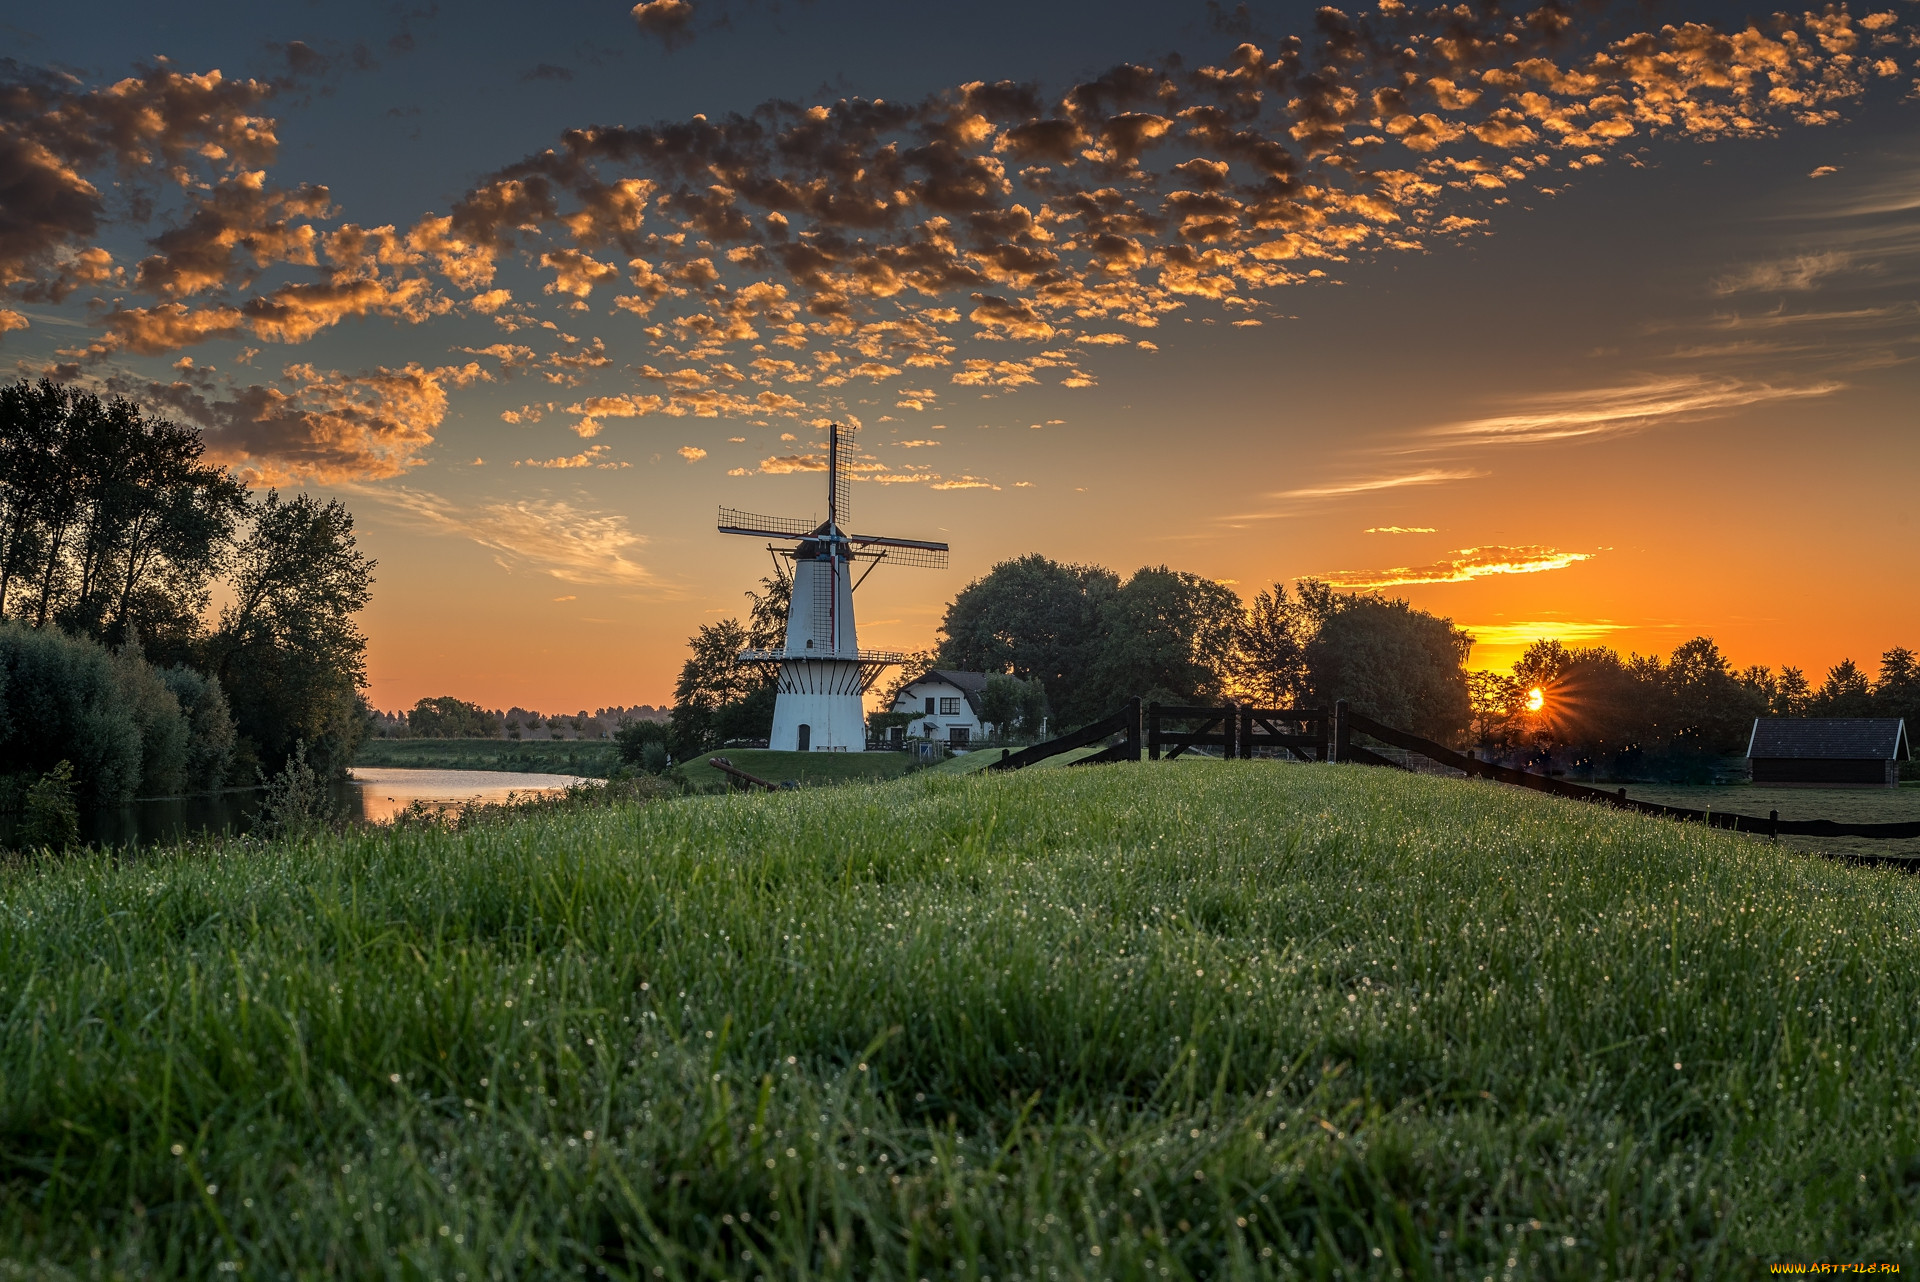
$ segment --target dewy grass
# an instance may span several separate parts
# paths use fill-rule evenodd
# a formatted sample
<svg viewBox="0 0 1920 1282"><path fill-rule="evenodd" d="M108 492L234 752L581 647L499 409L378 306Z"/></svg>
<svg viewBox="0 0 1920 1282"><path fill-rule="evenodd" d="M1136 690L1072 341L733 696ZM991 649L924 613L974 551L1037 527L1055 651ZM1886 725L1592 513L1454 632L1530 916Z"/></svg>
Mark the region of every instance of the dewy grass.
<svg viewBox="0 0 1920 1282"><path fill-rule="evenodd" d="M1748 839L1499 788L1347 767L1175 762L957 779L926 773L876 787L673 801L475 827L216 846L118 864L97 857L0 871L0 1253L35 1272L81 1276L698 1277L1733 1277L1788 1259L1912 1261L1917 1191L1920 882L1831 865Z"/></svg>

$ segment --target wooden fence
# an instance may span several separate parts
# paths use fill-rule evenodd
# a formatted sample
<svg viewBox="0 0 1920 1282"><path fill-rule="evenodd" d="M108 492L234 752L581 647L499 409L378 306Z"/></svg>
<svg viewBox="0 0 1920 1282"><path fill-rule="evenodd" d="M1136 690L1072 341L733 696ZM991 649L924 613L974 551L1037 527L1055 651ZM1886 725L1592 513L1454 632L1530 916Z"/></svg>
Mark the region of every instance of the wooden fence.
<svg viewBox="0 0 1920 1282"><path fill-rule="evenodd" d="M1266 709L1232 703L1222 707L1152 704L1147 709L1147 751L1149 760L1174 759L1193 747L1222 747L1224 756L1248 759L1282 752L1302 760L1325 761L1329 759L1329 712L1325 709ZM1174 729L1170 723L1199 724L1197 729Z"/></svg>
<svg viewBox="0 0 1920 1282"><path fill-rule="evenodd" d="M1136 697L1109 716L1066 735L1030 746L1016 753L1004 751L1001 759L987 767L993 772L1019 769L1075 749L1088 746L1118 737L1117 741L1098 753L1076 760L1068 765L1080 765L1139 760L1142 740L1141 725L1142 715L1141 700Z"/></svg>
<svg viewBox="0 0 1920 1282"><path fill-rule="evenodd" d="M1670 806L1628 798L1624 788L1611 791L1579 785L1481 760L1351 711L1342 700L1331 709L1261 709L1230 703L1223 706L1147 705L1143 722L1141 702L1137 697L1110 716L1070 734L1002 757L989 770L1014 770L1083 746L1119 738L1103 751L1070 764L1140 761L1143 737L1148 760L1174 759L1192 748L1219 748L1223 756L1246 759L1282 753L1304 760L1353 763L1405 770L1409 766L1353 741L1356 735L1426 758L1472 778L1483 778L1559 796L1753 835L1906 839L1920 838L1920 822L1866 824L1819 820L1783 820L1772 810L1767 818ZM1920 859L1839 854L1829 857L1920 872Z"/></svg>

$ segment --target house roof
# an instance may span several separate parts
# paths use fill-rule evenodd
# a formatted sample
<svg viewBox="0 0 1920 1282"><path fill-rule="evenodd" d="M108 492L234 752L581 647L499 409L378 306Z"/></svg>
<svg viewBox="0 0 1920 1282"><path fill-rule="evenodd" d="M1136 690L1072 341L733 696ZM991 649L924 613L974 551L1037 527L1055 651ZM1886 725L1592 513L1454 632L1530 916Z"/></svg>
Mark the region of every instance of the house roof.
<svg viewBox="0 0 1920 1282"><path fill-rule="evenodd" d="M987 682L987 674L952 670L929 669L902 688L902 692L914 685L927 681L939 681L960 690L976 715L980 713L980 697L984 692Z"/></svg>
<svg viewBox="0 0 1920 1282"><path fill-rule="evenodd" d="M987 674L974 672L930 669L921 679L933 678L943 680L970 695L983 693L987 683Z"/></svg>
<svg viewBox="0 0 1920 1282"><path fill-rule="evenodd" d="M1754 724L1747 754L1748 758L1787 759L1893 760L1909 757L1909 741L1903 718L1757 718Z"/></svg>

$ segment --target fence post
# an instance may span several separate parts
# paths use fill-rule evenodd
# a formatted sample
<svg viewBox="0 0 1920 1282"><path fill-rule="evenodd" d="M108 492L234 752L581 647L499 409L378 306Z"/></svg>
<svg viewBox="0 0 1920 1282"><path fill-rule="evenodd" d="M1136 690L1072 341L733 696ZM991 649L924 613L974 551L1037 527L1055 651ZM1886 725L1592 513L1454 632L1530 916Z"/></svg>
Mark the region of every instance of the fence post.
<svg viewBox="0 0 1920 1282"><path fill-rule="evenodd" d="M1350 760L1351 734L1346 700L1337 700L1334 707L1333 761L1344 762Z"/></svg>
<svg viewBox="0 0 1920 1282"><path fill-rule="evenodd" d="M1254 725L1253 707L1249 704L1239 707L1239 726L1238 733L1240 758L1244 760L1252 760Z"/></svg>
<svg viewBox="0 0 1920 1282"><path fill-rule="evenodd" d="M1323 763L1332 760L1330 745L1331 719L1331 712L1323 706L1318 712L1317 722L1319 727L1319 760Z"/></svg>
<svg viewBox="0 0 1920 1282"><path fill-rule="evenodd" d="M1777 842L1778 810L1770 810L1769 819L1769 837L1771 841Z"/></svg>
<svg viewBox="0 0 1920 1282"><path fill-rule="evenodd" d="M1147 750L1149 761L1161 761L1161 704L1156 700L1148 708Z"/></svg>
<svg viewBox="0 0 1920 1282"><path fill-rule="evenodd" d="M1137 695L1129 700L1126 740L1129 761L1139 763L1142 744L1142 701Z"/></svg>
<svg viewBox="0 0 1920 1282"><path fill-rule="evenodd" d="M1234 700L1229 699L1224 702L1222 721L1223 760L1234 760L1238 755L1238 728L1239 722L1238 707Z"/></svg>

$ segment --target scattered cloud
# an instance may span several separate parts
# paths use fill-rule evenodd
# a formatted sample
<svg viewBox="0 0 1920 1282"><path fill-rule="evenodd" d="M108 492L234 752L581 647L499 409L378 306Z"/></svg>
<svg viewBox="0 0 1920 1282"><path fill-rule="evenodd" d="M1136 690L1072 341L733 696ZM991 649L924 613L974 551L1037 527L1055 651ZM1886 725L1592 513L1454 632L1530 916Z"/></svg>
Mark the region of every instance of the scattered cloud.
<svg viewBox="0 0 1920 1282"><path fill-rule="evenodd" d="M396 476L420 465L448 411L448 390L489 377L477 364L432 368L413 364L353 374L296 363L283 369L280 384L216 387L190 375L165 384L117 377L105 380L109 390L141 397L205 427L209 458L235 469L253 485L372 480Z"/></svg>
<svg viewBox="0 0 1920 1282"><path fill-rule="evenodd" d="M705 449L692 446L682 446L676 452L689 463L697 462L707 457L708 453Z"/></svg>
<svg viewBox="0 0 1920 1282"><path fill-rule="evenodd" d="M634 558L648 540L632 532L624 516L596 511L564 500L538 499L460 505L429 492L404 486L367 487L362 493L381 502L403 520L432 531L465 538L495 553L496 563L510 572L526 570L575 584L606 584L660 590L664 581Z"/></svg>
<svg viewBox="0 0 1920 1282"><path fill-rule="evenodd" d="M1435 527L1380 526L1367 528L1363 533L1372 534L1429 534L1437 532Z"/></svg>
<svg viewBox="0 0 1920 1282"><path fill-rule="evenodd" d="M631 463L610 461L607 457L611 448L604 444L597 444L578 454L544 460L530 459L515 462L514 467L566 470L591 468L611 470L631 467Z"/></svg>
<svg viewBox="0 0 1920 1282"><path fill-rule="evenodd" d="M1461 446L1526 444L1621 435L1664 424L1708 419L1749 405L1821 397L1842 389L1843 383L1828 381L1796 386L1783 386L1735 378L1685 375L1648 379L1633 385L1588 389L1528 399L1509 414L1443 425L1427 430L1426 437Z"/></svg>
<svg viewBox="0 0 1920 1282"><path fill-rule="evenodd" d="M1606 621L1590 621L1580 622L1547 620L1460 625L1474 637L1476 645L1501 648L1524 647L1541 640L1557 640L1568 646L1598 641L1629 626Z"/></svg>
<svg viewBox="0 0 1920 1282"><path fill-rule="evenodd" d="M631 9L631 16L642 33L659 39L669 48L691 39L691 24L694 14L694 6L687 0L643 0Z"/></svg>
<svg viewBox="0 0 1920 1282"><path fill-rule="evenodd" d="M1250 327L1270 292L1322 279L1339 264L1484 234L1495 205L1544 192L1659 139L1755 138L1830 123L1901 69L1914 33L1903 17L1832 9L1715 27L1680 21L1638 31L1591 15L1464 5L1422 12L1389 2L1365 12L1320 9L1310 36L1112 69L1055 97L1013 82L955 84L916 99L765 103L750 111L642 126L588 125L491 171L447 207L406 226L358 226L321 184L278 185L276 99L290 83L182 72L159 60L111 84L0 62L0 289L27 302L98 294L97 342L66 355L93 363L224 341L297 345L349 320L412 325L455 314L498 328L527 353L497 371L572 389L576 433L591 439L611 417L796 418L846 411L864 383L900 379L894 408L928 410L940 385L991 399L1031 386L1094 387L1087 361L1158 349L1145 335L1184 315ZM1586 435L1819 389L1697 389L1674 406L1544 405L1431 433L1456 444ZM1731 273L1721 292L1809 290L1848 265L1841 249ZM586 384L616 376L605 338L581 330L611 309L644 333L631 364L650 392ZM643 0L628 10L638 32L671 46L693 36L693 0ZM1309 499L1460 478L1429 474L1288 492ZM1859 197L1853 213L1912 209L1920 182ZM297 42L279 48L290 69L316 75L327 59ZM130 253L103 243L109 225L150 238ZM326 398L300 379L256 397ZM565 84L571 70L542 62L522 78ZM377 406L344 392L371 433ZM495 277L533 269L539 289ZM267 421L236 407L234 428Z"/></svg>
<svg viewBox="0 0 1920 1282"><path fill-rule="evenodd" d="M1829 251L1799 255L1771 262L1753 264L1717 279L1712 284L1713 293L1724 295L1745 292L1802 292L1816 289L1822 279L1847 271L1854 265L1852 256L1844 252Z"/></svg>
<svg viewBox="0 0 1920 1282"><path fill-rule="evenodd" d="M1330 498L1402 488L1481 478L1489 474L1483 471L1472 469L1427 468L1419 471L1380 477L1365 478L1282 491L1272 496L1278 498L1304 498L1309 499Z"/></svg>
<svg viewBox="0 0 1920 1282"><path fill-rule="evenodd" d="M1592 558L1592 554L1566 552L1539 545L1507 546L1492 545L1459 550L1450 557L1421 566L1399 567L1384 570L1344 571L1318 576L1334 587L1365 590L1415 585L1469 582L1484 577L1538 573L1564 569Z"/></svg>
<svg viewBox="0 0 1920 1282"><path fill-rule="evenodd" d="M1807 177L1816 179L1839 172L1839 167L1828 165L1824 165L1814 168Z"/></svg>

